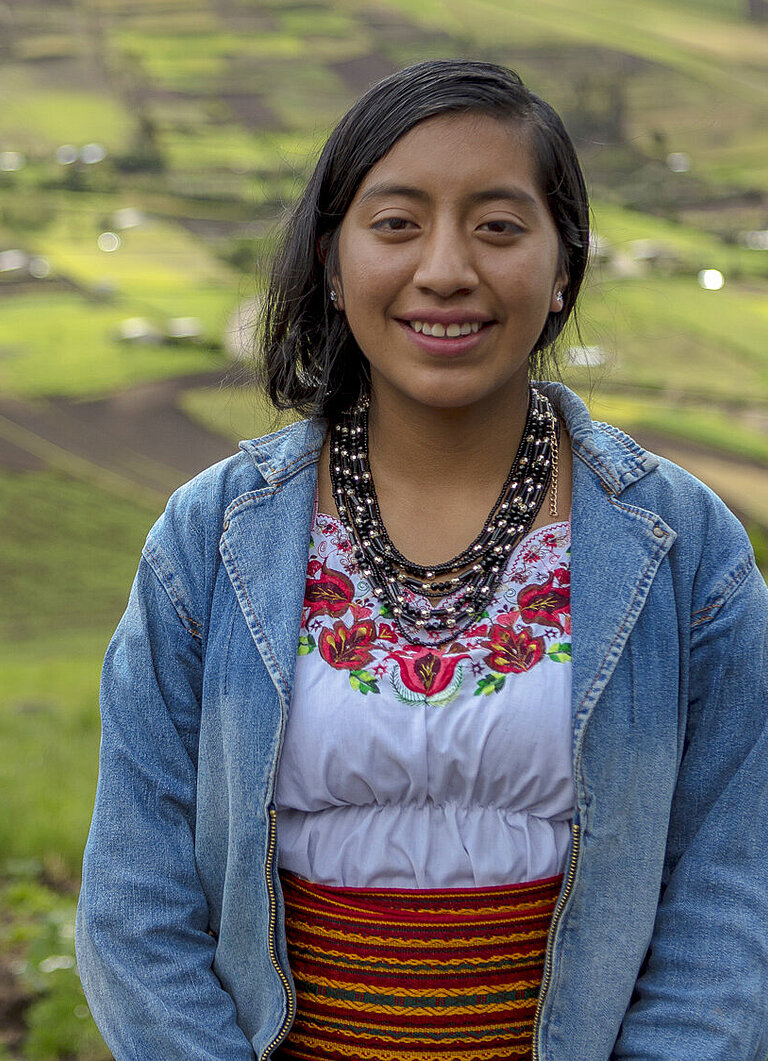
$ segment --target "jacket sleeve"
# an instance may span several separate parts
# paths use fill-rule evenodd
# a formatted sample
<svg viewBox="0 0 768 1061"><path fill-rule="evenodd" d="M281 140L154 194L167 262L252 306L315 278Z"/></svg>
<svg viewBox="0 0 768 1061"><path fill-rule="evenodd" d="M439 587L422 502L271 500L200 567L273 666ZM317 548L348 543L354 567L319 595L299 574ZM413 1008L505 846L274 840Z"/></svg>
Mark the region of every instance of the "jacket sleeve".
<svg viewBox="0 0 768 1061"><path fill-rule="evenodd" d="M699 599L692 621L689 705L683 752L671 815L663 889L648 957L615 1047L614 1061L766 1061L768 1054L768 676L768 592L751 556L732 565L727 576Z"/></svg>
<svg viewBox="0 0 768 1061"><path fill-rule="evenodd" d="M76 936L79 971L93 1015L117 1061L254 1061L254 1050L238 1024L232 997L224 991L212 967L215 943L209 932L208 906L196 870L194 851L197 753L202 677L201 643L194 623L172 599L173 587L160 582L151 564L143 557L123 619L109 647L102 676L102 734L99 777L94 815L86 850Z"/></svg>

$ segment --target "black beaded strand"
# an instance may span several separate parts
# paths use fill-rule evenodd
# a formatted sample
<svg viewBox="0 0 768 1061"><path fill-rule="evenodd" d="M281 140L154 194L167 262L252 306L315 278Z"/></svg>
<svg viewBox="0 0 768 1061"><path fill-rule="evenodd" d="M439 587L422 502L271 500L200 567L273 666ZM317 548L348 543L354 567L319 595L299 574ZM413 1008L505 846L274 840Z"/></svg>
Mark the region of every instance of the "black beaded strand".
<svg viewBox="0 0 768 1061"><path fill-rule="evenodd" d="M368 403L366 398L342 417L332 428L330 470L332 487L339 514L354 548L363 576L370 581L375 596L386 602L401 633L411 642L438 647L449 643L483 612L500 580L513 547L530 530L548 490L557 464L558 423L549 400L531 387L527 417L518 450L501 491L480 533L468 547L451 560L432 566L418 565L402 555L391 541L382 520L368 458ZM417 594L444 602L433 607L418 605L408 594Z"/></svg>

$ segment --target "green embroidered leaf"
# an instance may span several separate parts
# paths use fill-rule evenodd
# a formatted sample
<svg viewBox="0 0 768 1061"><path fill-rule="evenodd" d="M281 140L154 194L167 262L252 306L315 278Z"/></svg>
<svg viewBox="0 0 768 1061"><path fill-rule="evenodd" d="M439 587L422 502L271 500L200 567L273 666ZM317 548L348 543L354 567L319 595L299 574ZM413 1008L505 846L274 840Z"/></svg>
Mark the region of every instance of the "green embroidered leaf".
<svg viewBox="0 0 768 1061"><path fill-rule="evenodd" d="M548 648L547 655L555 662L570 662L572 658L571 643L555 643Z"/></svg>
<svg viewBox="0 0 768 1061"><path fill-rule="evenodd" d="M316 642L314 638L311 634L300 636L299 640L298 655L306 655L311 653L316 647Z"/></svg>
<svg viewBox="0 0 768 1061"><path fill-rule="evenodd" d="M350 672L349 679L351 687L365 695L369 693L379 693L380 691L374 675L364 669Z"/></svg>
<svg viewBox="0 0 768 1061"><path fill-rule="evenodd" d="M381 604L379 611L379 616L386 618L392 618L392 612L390 606L387 604Z"/></svg>
<svg viewBox="0 0 768 1061"><path fill-rule="evenodd" d="M479 679L474 695L476 696L485 695L490 695L500 691L503 687L505 683L505 677L497 674L492 674Z"/></svg>

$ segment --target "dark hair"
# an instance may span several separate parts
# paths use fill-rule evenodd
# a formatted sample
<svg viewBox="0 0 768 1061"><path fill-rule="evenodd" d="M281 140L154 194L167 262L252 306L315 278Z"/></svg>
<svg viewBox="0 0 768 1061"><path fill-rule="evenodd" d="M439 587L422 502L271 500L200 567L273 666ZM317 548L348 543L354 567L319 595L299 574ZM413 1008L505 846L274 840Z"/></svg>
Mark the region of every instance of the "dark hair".
<svg viewBox="0 0 768 1061"><path fill-rule="evenodd" d="M529 91L515 73L499 65L455 59L425 61L397 72L369 89L341 120L329 138L306 187L285 226L273 266L263 312L263 344L262 381L275 407L334 417L358 398L368 383L367 364L343 316L330 306L331 277L338 272L337 246L340 225L365 175L403 135L425 119L449 112L479 112L524 126L530 132L540 185L559 236L562 257L568 277L562 312L549 314L531 357L531 372L538 372L574 307L587 264L589 229L588 199L580 163L562 121L551 106Z"/></svg>

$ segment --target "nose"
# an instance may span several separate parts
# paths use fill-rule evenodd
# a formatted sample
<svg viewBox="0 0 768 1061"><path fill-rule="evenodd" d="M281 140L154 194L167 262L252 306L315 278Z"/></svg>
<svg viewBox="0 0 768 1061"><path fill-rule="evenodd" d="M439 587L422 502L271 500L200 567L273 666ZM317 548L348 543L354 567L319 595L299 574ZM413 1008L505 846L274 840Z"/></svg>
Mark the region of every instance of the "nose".
<svg viewBox="0 0 768 1061"><path fill-rule="evenodd" d="M479 282L466 236L459 225L446 220L435 225L431 231L422 237L419 258L413 279L415 285L421 289L435 294L442 298L448 298L457 294L468 293L476 288Z"/></svg>

